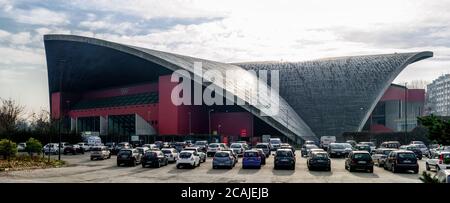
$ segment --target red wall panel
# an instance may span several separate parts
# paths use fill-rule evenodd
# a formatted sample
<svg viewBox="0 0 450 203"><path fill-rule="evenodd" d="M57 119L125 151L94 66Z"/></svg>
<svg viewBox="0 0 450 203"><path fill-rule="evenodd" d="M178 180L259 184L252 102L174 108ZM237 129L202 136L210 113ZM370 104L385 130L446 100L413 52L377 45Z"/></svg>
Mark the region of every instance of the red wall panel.
<svg viewBox="0 0 450 203"><path fill-rule="evenodd" d="M219 135L232 136L237 136L241 137L241 133L243 130L246 131L246 137L250 137L253 133L253 114L246 112L211 112L211 119L212 131L218 131ZM218 125L220 124L220 130Z"/></svg>
<svg viewBox="0 0 450 203"><path fill-rule="evenodd" d="M178 134L178 125L179 127L178 120L179 122L178 113L178 107L173 104L171 98L171 90L178 84L170 82L171 75L167 75L163 76L159 76L159 80L158 90L159 94L159 113L158 117L159 129L159 133L162 135L173 135Z"/></svg>

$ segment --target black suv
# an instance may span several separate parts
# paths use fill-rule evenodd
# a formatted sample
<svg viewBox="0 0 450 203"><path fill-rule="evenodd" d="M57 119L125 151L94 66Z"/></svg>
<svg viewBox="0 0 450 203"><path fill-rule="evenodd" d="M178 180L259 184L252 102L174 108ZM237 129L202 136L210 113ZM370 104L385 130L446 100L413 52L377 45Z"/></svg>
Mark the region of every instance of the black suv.
<svg viewBox="0 0 450 203"><path fill-rule="evenodd" d="M288 168L292 170L296 170L295 169L296 160L294 154L291 149L278 149L275 154L274 157L274 169L278 169L282 167L284 167Z"/></svg>
<svg viewBox="0 0 450 203"><path fill-rule="evenodd" d="M331 171L331 161L329 157L327 152L312 152L310 156L307 159L307 164L308 170L320 169L324 169L327 171Z"/></svg>
<svg viewBox="0 0 450 203"><path fill-rule="evenodd" d="M142 165L143 169L144 168L148 165L159 168L159 167L168 165L168 160L167 158L162 151L147 151L143 156L141 161Z"/></svg>
<svg viewBox="0 0 450 203"><path fill-rule="evenodd" d="M419 171L419 167L415 153L411 151L399 150L395 150L397 151L392 151L388 156L384 165L384 169L389 170L390 170L394 173L396 173L402 171L412 170L416 175Z"/></svg>
<svg viewBox="0 0 450 203"><path fill-rule="evenodd" d="M374 164L370 154L368 151L352 151L354 152L350 152L345 162L345 169L350 171L351 172L355 171L356 170L361 170L368 171L372 174L374 169Z"/></svg>
<svg viewBox="0 0 450 203"><path fill-rule="evenodd" d="M135 165L140 164L142 155L137 149L122 149L118 152L117 157L117 166L120 166L122 163L127 164L133 166L137 166Z"/></svg>

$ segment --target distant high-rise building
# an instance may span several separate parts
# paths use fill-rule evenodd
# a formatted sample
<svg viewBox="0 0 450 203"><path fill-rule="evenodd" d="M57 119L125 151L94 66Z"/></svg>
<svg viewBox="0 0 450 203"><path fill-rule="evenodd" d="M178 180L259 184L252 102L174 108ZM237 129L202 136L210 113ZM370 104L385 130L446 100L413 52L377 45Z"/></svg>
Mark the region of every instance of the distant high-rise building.
<svg viewBox="0 0 450 203"><path fill-rule="evenodd" d="M446 74L446 75L441 76L432 82L431 84L427 85L426 110L427 115L432 114L442 116L450 116L450 74Z"/></svg>

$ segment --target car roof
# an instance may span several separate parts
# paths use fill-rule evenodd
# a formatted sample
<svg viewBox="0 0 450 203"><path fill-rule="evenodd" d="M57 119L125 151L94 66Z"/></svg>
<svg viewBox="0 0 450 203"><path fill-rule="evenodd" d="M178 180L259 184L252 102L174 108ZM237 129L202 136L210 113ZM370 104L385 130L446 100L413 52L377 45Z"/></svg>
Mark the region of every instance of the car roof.
<svg viewBox="0 0 450 203"><path fill-rule="evenodd" d="M369 154L369 152L365 151L353 151L353 154L357 153L360 154L364 153L365 154Z"/></svg>
<svg viewBox="0 0 450 203"><path fill-rule="evenodd" d="M255 149L251 149L249 150L245 150L245 152L257 152L257 150Z"/></svg>
<svg viewBox="0 0 450 203"><path fill-rule="evenodd" d="M281 148L282 149L277 149L277 151L288 151L292 152L292 150L291 149Z"/></svg>
<svg viewBox="0 0 450 203"><path fill-rule="evenodd" d="M393 152L400 153L415 153L413 151L407 150L396 150Z"/></svg>
<svg viewBox="0 0 450 203"><path fill-rule="evenodd" d="M163 148L160 150L176 150L173 148Z"/></svg>
<svg viewBox="0 0 450 203"><path fill-rule="evenodd" d="M185 150L184 150L179 153L195 153L193 151Z"/></svg>

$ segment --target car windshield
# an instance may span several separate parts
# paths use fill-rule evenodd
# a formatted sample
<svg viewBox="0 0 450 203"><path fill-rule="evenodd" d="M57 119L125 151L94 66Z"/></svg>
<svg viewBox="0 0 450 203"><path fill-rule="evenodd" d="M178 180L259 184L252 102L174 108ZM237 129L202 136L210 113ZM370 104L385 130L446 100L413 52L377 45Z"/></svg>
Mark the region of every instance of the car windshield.
<svg viewBox="0 0 450 203"><path fill-rule="evenodd" d="M274 140L270 140L270 143L273 144L280 144L281 142L281 141L276 139Z"/></svg>
<svg viewBox="0 0 450 203"><path fill-rule="evenodd" d="M215 144L210 144L209 147L214 148L220 147L219 146L219 144L213 143Z"/></svg>
<svg viewBox="0 0 450 203"><path fill-rule="evenodd" d="M119 155L130 155L132 152L129 150L123 150L119 152Z"/></svg>
<svg viewBox="0 0 450 203"><path fill-rule="evenodd" d="M244 157L258 157L259 155L259 153L257 152L245 152L244 155Z"/></svg>
<svg viewBox="0 0 450 203"><path fill-rule="evenodd" d="M416 157L414 153L398 153L398 157L401 159L415 159Z"/></svg>
<svg viewBox="0 0 450 203"><path fill-rule="evenodd" d="M384 150L383 153L385 155L389 155L391 151L392 152L394 150Z"/></svg>
<svg viewBox="0 0 450 203"><path fill-rule="evenodd" d="M420 148L428 148L423 144L417 144L416 146Z"/></svg>
<svg viewBox="0 0 450 203"><path fill-rule="evenodd" d="M331 143L330 148L335 149L344 149L345 148L344 145L338 144L332 144Z"/></svg>
<svg viewBox="0 0 450 203"><path fill-rule="evenodd" d="M95 147L90 150L92 151L102 151L102 148L100 147Z"/></svg>
<svg viewBox="0 0 450 203"><path fill-rule="evenodd" d="M370 147L366 145L367 146L356 146L356 149L361 150L366 150L370 149Z"/></svg>
<svg viewBox="0 0 450 203"><path fill-rule="evenodd" d="M276 154L277 157L292 157L293 155L292 156L292 151L279 150L281 151L277 151Z"/></svg>
<svg viewBox="0 0 450 203"><path fill-rule="evenodd" d="M370 146L374 146L375 145L371 142L362 142L360 143L366 145Z"/></svg>
<svg viewBox="0 0 450 203"><path fill-rule="evenodd" d="M170 150L163 150L161 151L165 154L171 154L173 152Z"/></svg>
<svg viewBox="0 0 450 203"><path fill-rule="evenodd" d="M344 148L352 148L352 145L348 143L343 143L342 146L343 144Z"/></svg>
<svg viewBox="0 0 450 203"><path fill-rule="evenodd" d="M124 143L120 143L119 142L118 147L124 147L126 145Z"/></svg>
<svg viewBox="0 0 450 203"><path fill-rule="evenodd" d="M305 148L310 149L318 149L318 146L314 145L305 145Z"/></svg>
<svg viewBox="0 0 450 203"><path fill-rule="evenodd" d="M320 159L327 159L328 158L328 154L326 153L316 153L312 156L315 158Z"/></svg>
<svg viewBox="0 0 450 203"><path fill-rule="evenodd" d="M149 151L151 152L146 152L145 156L150 157L156 157L157 155L157 153L153 151Z"/></svg>
<svg viewBox="0 0 450 203"><path fill-rule="evenodd" d="M384 144L386 148L398 148L398 144L396 143L388 143Z"/></svg>
<svg viewBox="0 0 450 203"><path fill-rule="evenodd" d="M205 141L199 141L195 142L195 145L205 145L208 143Z"/></svg>
<svg viewBox="0 0 450 203"><path fill-rule="evenodd" d="M142 148L137 148L138 152L140 153L144 153L144 149Z"/></svg>
<svg viewBox="0 0 450 203"><path fill-rule="evenodd" d="M178 142L174 144L177 146L184 146L186 144L182 142Z"/></svg>
<svg viewBox="0 0 450 203"><path fill-rule="evenodd" d="M216 154L215 152L215 157L229 157L229 153L225 152L217 152Z"/></svg>
<svg viewBox="0 0 450 203"><path fill-rule="evenodd" d="M229 147L234 148L241 148L242 145L240 144L233 144Z"/></svg>
<svg viewBox="0 0 450 203"><path fill-rule="evenodd" d="M257 144L256 147L257 148L265 149L269 147L268 146L263 144Z"/></svg>
<svg viewBox="0 0 450 203"><path fill-rule="evenodd" d="M190 158L192 154L193 153L187 152L181 152L179 156L181 157L179 158Z"/></svg>
<svg viewBox="0 0 450 203"><path fill-rule="evenodd" d="M371 159L370 155L367 153L355 153L353 157L353 159L362 160L367 160Z"/></svg>
<svg viewBox="0 0 450 203"><path fill-rule="evenodd" d="M408 150L415 150L419 149L415 146L409 146L405 148Z"/></svg>

